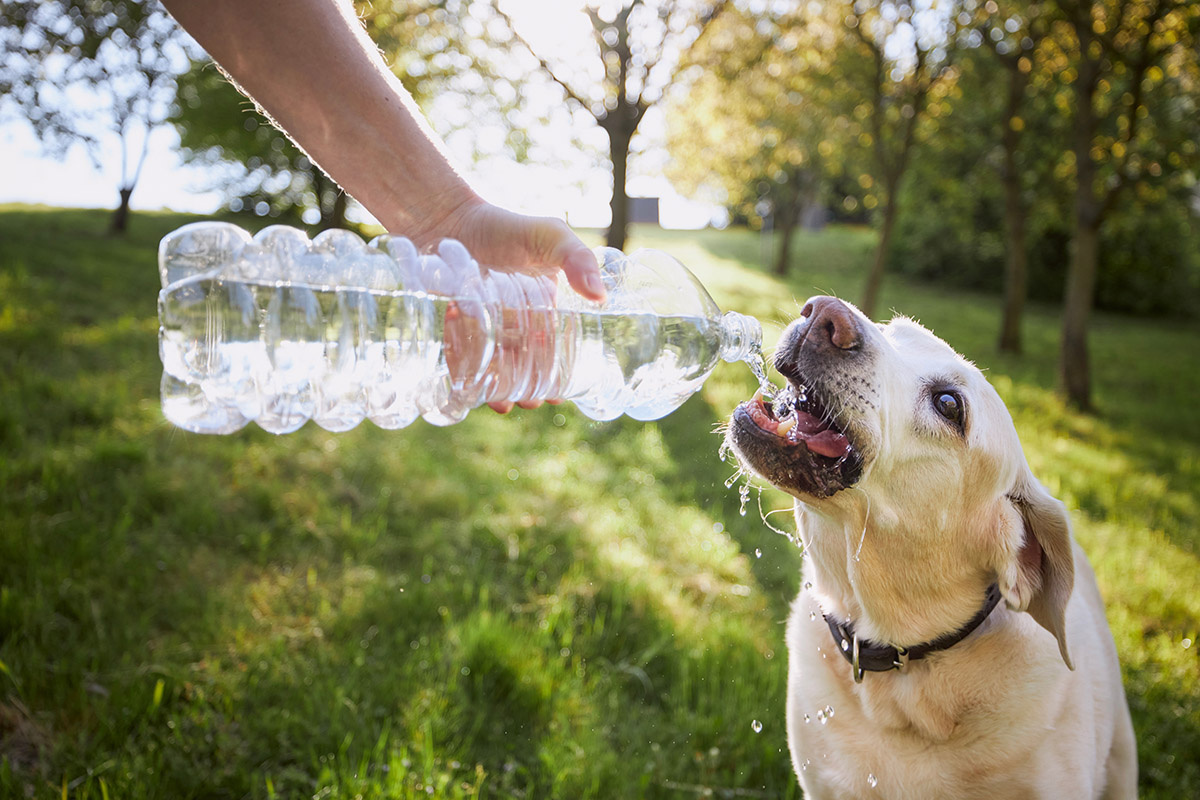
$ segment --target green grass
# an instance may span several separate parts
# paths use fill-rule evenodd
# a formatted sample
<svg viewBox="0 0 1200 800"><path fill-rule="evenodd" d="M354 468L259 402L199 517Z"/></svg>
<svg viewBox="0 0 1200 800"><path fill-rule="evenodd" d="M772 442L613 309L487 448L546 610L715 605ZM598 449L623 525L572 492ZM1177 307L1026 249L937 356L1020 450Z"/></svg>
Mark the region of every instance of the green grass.
<svg viewBox="0 0 1200 800"><path fill-rule="evenodd" d="M96 798L443 797L798 797L783 730L783 619L798 579L799 555L752 512L743 517L712 429L754 385L747 369L723 364L697 397L659 423L593 423L569 406L499 416L482 410L450 429L419 423L396 433L365 426L334 436L312 426L280 438L252 428L230 437L190 436L164 423L158 405L155 243L190 217L137 214L128 239L107 238L105 213L0 206L0 796ZM1144 798L1200 797L1200 525L1200 332L1193 326L1098 316L1092 337L1099 415L1068 411L1052 391L1058 323L1054 308L1030 309L1026 357L998 356L992 346L999 318L995 299L890 280L883 303L922 320L983 366L1010 405L1036 473L1073 509L1077 536L1090 553L1106 597L1138 733ZM768 324L768 344L815 290L856 297L873 240L869 231L836 229L798 237L795 274L781 282L760 268L760 241L750 232L679 233L636 229L631 244L666 248L695 270L723 307L756 314ZM768 491L768 508L786 504Z"/></svg>

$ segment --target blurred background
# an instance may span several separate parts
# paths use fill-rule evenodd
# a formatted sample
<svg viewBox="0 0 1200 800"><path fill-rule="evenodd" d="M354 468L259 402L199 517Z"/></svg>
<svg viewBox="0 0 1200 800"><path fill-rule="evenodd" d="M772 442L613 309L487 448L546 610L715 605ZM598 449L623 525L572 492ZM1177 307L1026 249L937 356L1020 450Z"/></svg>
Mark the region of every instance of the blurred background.
<svg viewBox="0 0 1200 800"><path fill-rule="evenodd" d="M593 423L569 406L498 416L480 410L456 427L330 434L312 427L279 439L256 429L209 439L171 430L158 407L155 245L166 232L198 218L226 218L253 230L274 223L375 232L378 224L253 109L157 3L128 0L12 0L0 8L0 613L0 797L798 797L783 730L783 618L798 587L801 553L769 526L794 531L786 498L766 489L742 503L713 431L755 384L742 365L724 365L686 406L658 423ZM1186 0L939 2L400 0L355 3L363 24L478 191L513 210L564 217L592 244L661 247L694 269L722 307L759 316L770 344L811 293L837 293L881 320L896 312L916 317L981 365L1011 408L1036 475L1067 505L1105 593L1139 738L1143 797L1200 796L1200 418L1193 412L1200 385L1200 5Z"/></svg>

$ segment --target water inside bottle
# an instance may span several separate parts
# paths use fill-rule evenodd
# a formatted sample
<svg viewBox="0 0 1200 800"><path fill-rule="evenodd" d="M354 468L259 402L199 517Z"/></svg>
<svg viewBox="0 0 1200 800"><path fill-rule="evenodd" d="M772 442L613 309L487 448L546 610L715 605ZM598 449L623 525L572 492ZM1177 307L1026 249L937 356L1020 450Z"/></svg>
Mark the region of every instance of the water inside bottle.
<svg viewBox="0 0 1200 800"><path fill-rule="evenodd" d="M213 433L231 433L251 421L276 434L295 431L310 419L329 431L345 431L368 419L385 429L402 428L421 416L435 424L453 424L482 403L557 398L573 401L592 419L609 420L624 414L639 420L658 419L676 409L700 387L721 355L721 324L701 316L555 308L553 295L513 283L502 286L507 303L485 309L482 301L399 290L371 290L198 276L178 283L162 296L160 353L164 367L163 402L168 418L185 429ZM745 359L768 394L776 393L765 374L761 352L755 348Z"/></svg>
<svg viewBox="0 0 1200 800"><path fill-rule="evenodd" d="M595 312L565 312L566 317L576 316L580 332L576 368L567 383L564 398L574 400L585 414L599 420L613 419L623 413L637 420L658 419L676 409L701 386L716 360L721 345L719 327L710 320L700 316L666 316L647 313Z"/></svg>

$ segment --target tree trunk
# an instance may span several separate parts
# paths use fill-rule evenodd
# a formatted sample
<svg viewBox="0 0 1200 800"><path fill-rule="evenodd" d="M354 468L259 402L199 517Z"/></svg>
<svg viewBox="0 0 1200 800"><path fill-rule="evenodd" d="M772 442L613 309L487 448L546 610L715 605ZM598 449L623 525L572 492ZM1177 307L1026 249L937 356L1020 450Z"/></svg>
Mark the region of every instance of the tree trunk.
<svg viewBox="0 0 1200 800"><path fill-rule="evenodd" d="M798 220L798 214L795 206L784 204L777 210L776 218L779 243L774 271L777 276L787 276L790 266L790 251L794 233Z"/></svg>
<svg viewBox="0 0 1200 800"><path fill-rule="evenodd" d="M1022 351L1021 319L1027 292L1028 260L1025 241L1026 215L1021 195L1022 184L1017 157L1019 133L1014 124L1019 117L1021 104L1028 81L1020 70L1014 67L1009 70L1009 91L1002 138L1004 155L1001 177L1005 200L1006 256L1002 321L998 346L1000 351L1018 354Z"/></svg>
<svg viewBox="0 0 1200 800"><path fill-rule="evenodd" d="M881 287L889 248L897 212L897 203L895 199L895 189L888 189L888 199L884 205L882 225L872 267L868 276L860 309L868 318L873 318Z"/></svg>
<svg viewBox="0 0 1200 800"><path fill-rule="evenodd" d="M128 226L130 207L130 199L133 191L133 187L122 187L119 189L120 201L111 218L109 232L112 234L124 234Z"/></svg>
<svg viewBox="0 0 1200 800"><path fill-rule="evenodd" d="M1066 280L1059 368L1061 387L1069 403L1081 411L1092 410L1090 371L1088 352L1088 322L1093 302L1099 252L1099 232L1102 220L1101 202L1096 196L1097 167L1091 156L1091 149L1098 123L1094 103L1094 94L1098 82L1099 64L1086 59L1081 62L1075 84L1076 105L1073 138L1077 181L1075 189L1073 241ZM1088 51L1087 42L1082 42L1084 53Z"/></svg>
<svg viewBox="0 0 1200 800"><path fill-rule="evenodd" d="M1017 354L1022 352L1021 319L1027 292L1028 257L1025 248L1025 214L1020 202L1020 186L1013 188L1005 185L1006 195L1015 191L1016 197L1006 197L1006 230L1008 241L1006 252L1004 303L1001 331L998 345L1000 351Z"/></svg>
<svg viewBox="0 0 1200 800"><path fill-rule="evenodd" d="M627 235L627 228L629 217L629 200L626 188L627 164L631 138L610 129L609 134L613 182L612 196L610 201L611 221L606 238L606 245L624 251Z"/></svg>
<svg viewBox="0 0 1200 800"><path fill-rule="evenodd" d="M1099 247L1099 226L1082 224L1077 221L1066 284L1060 357L1060 373L1063 389L1070 404L1082 411L1092 411L1088 335L1088 325L1093 299Z"/></svg>
<svg viewBox="0 0 1200 800"><path fill-rule="evenodd" d="M341 228L346 228L346 214L348 203L348 195L342 190L334 186L335 193L328 215L323 214L322 229Z"/></svg>

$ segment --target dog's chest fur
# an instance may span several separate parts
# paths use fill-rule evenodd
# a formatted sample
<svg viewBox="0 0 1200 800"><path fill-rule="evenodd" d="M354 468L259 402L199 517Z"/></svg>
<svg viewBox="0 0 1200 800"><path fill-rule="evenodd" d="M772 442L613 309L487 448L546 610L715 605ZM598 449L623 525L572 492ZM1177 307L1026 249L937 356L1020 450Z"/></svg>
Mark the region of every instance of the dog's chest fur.
<svg viewBox="0 0 1200 800"><path fill-rule="evenodd" d="M1035 739L1025 743L989 739L1012 739L1014 730L1050 728L1059 713L1062 694L1053 689L1061 676L1056 670L1028 673L1027 639L1018 634L1023 620L1002 608L965 647L910 664L904 673L868 673L861 684L853 683L847 661L838 653L814 599L805 592L797 598L789 623L789 733L797 760L795 767L808 797L1037 797L1037 786L1014 778L1014 766L1037 759ZM1023 665L1025 674L1021 684L996 687L996 674L1010 674ZM1060 699L1030 704L1029 697Z"/></svg>

